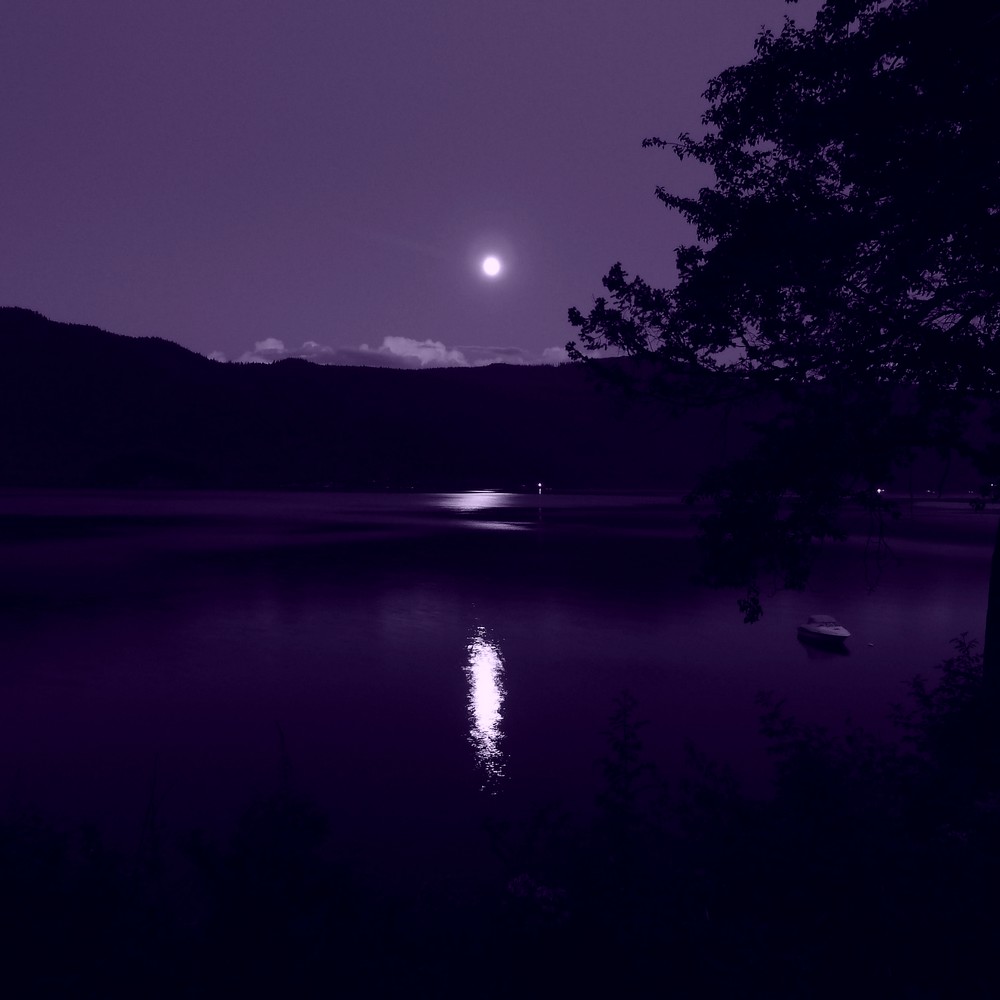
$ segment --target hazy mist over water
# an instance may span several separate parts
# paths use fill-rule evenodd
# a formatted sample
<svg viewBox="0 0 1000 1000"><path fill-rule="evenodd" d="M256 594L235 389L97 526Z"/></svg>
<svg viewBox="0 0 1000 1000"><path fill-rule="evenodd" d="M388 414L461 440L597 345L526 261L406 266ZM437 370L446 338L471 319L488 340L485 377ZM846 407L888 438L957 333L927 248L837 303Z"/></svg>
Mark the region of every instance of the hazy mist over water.
<svg viewBox="0 0 1000 1000"><path fill-rule="evenodd" d="M100 821L125 839L137 833L154 774L163 821L179 828L224 822L252 795L274 787L283 735L295 782L329 809L338 835L372 868L417 867L440 855L482 850L477 829L484 814L553 798L579 809L589 801L612 699L625 687L638 699L649 753L675 774L687 739L734 764L751 785L764 786L767 770L753 701L758 690L773 690L800 717L836 726L847 716L888 733L885 717L914 673L930 674L962 631L981 638L995 517L960 505L918 505L890 535L891 555L880 563L864 554L864 537L824 550L807 591L764 594L765 617L757 626L743 625L732 592L706 590L689 582L696 565L688 511L676 497L581 497L492 493L413 495L128 493L8 491L0 494L0 795L7 804ZM816 610L834 614L852 631L848 656L812 649L796 640L796 625Z"/></svg>

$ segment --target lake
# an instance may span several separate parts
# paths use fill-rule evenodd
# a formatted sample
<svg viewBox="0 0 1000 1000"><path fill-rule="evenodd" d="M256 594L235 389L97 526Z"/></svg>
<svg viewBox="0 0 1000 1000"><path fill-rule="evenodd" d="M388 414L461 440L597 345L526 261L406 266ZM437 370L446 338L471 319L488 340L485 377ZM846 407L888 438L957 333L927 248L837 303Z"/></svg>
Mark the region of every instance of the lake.
<svg viewBox="0 0 1000 1000"><path fill-rule="evenodd" d="M767 788L767 758L757 734L756 692L774 690L800 718L838 727L847 716L886 734L888 705L905 699L905 684L916 672L930 674L962 631L981 638L995 517L956 502L904 504L904 519L890 529L891 555L880 562L866 553L864 533L847 544L826 546L807 591L765 594L763 621L744 626L732 593L695 587L691 513L675 496L608 497L489 493L415 495L19 491L0 491L0 793L7 808L37 808L47 815L94 820L125 845L136 839L153 786L160 817L169 829L224 828L242 804L277 785L283 745L293 781L330 811L338 845L360 868L392 877L483 854L482 817L556 799L577 810L590 801L613 698L625 688L638 699L646 748L669 775L679 773L686 740L732 764L750 788ZM815 611L834 613L853 632L846 655L812 649L796 640L796 624Z"/></svg>

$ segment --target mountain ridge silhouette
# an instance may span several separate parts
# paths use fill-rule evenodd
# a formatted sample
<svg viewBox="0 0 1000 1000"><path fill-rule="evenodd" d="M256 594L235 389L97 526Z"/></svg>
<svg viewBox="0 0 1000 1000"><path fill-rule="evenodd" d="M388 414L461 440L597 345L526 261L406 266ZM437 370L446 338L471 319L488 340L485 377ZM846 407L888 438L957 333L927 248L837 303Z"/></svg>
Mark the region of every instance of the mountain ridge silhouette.
<svg viewBox="0 0 1000 1000"><path fill-rule="evenodd" d="M582 364L418 369L321 365L296 358L265 364L219 363L162 338L128 337L90 326L57 322L29 309L0 307L0 424L5 430L0 451L0 487L125 487L449 490L486 488L533 489L539 481L556 490L687 490L707 467L748 447L752 434L721 405L673 417L659 400L628 398ZM942 463L926 454L915 465L922 486Z"/></svg>
<svg viewBox="0 0 1000 1000"><path fill-rule="evenodd" d="M565 488L661 488L672 484L656 431L670 424L652 405L631 407L595 383L582 366L486 366L478 368L408 369L319 365L295 358L268 364L226 364L210 360L166 339L121 336L95 327L56 322L28 309L0 307L0 417L9 431L0 455L0 485L13 486L409 489L514 487L539 481Z"/></svg>

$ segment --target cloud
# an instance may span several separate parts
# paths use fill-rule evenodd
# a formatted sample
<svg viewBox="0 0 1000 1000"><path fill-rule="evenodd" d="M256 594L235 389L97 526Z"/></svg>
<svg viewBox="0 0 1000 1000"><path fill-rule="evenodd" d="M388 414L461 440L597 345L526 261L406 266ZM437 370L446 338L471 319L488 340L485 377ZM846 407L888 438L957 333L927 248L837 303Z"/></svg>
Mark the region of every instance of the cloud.
<svg viewBox="0 0 1000 1000"><path fill-rule="evenodd" d="M298 348L286 348L284 340L272 337L256 342L252 351L246 351L235 360L240 363L269 363L288 358L297 358L320 364L400 368L477 367L494 364L533 365L562 363L568 360L565 349L560 347L547 348L537 355L517 347L493 347L470 345L449 348L443 342L429 339L423 340L394 335L384 337L381 345L375 348L363 343L357 348L333 347L308 339ZM209 356L214 359L224 361L226 356L215 350Z"/></svg>
<svg viewBox="0 0 1000 1000"><path fill-rule="evenodd" d="M241 363L266 363L277 360L287 356L283 340L272 337L268 337L261 341L256 342L253 351L245 352L236 360Z"/></svg>
<svg viewBox="0 0 1000 1000"><path fill-rule="evenodd" d="M449 349L439 341L428 340L418 341L411 338L399 336L385 336L381 347L377 349L377 353L386 354L415 362L414 367L468 367L469 363L460 351ZM362 345L362 351L368 350L367 345Z"/></svg>
<svg viewBox="0 0 1000 1000"><path fill-rule="evenodd" d="M564 347L550 347L535 355L519 347L493 347L474 345L463 345L450 349L440 342L431 340L417 341L407 337L392 336L384 338L382 346L374 351L363 344L361 350L369 355L398 358L410 367L480 367L493 364L530 365L553 365L568 362L568 356Z"/></svg>
<svg viewBox="0 0 1000 1000"><path fill-rule="evenodd" d="M570 359L566 348L561 346L545 348L542 353L542 359L543 363L553 365L568 363Z"/></svg>
<svg viewBox="0 0 1000 1000"><path fill-rule="evenodd" d="M254 350L259 353L266 353L270 352L281 353L285 352L285 345L280 339L269 337L264 340L256 342Z"/></svg>

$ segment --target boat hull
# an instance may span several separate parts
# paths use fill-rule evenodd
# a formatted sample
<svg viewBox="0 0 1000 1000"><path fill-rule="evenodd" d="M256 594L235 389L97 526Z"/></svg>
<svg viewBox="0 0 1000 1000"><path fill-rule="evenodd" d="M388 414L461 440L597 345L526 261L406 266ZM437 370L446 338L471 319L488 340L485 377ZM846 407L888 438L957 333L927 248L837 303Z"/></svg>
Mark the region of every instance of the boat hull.
<svg viewBox="0 0 1000 1000"><path fill-rule="evenodd" d="M809 626L799 625L798 630L798 636L807 641L828 644L843 644L850 636L850 632L841 626Z"/></svg>

